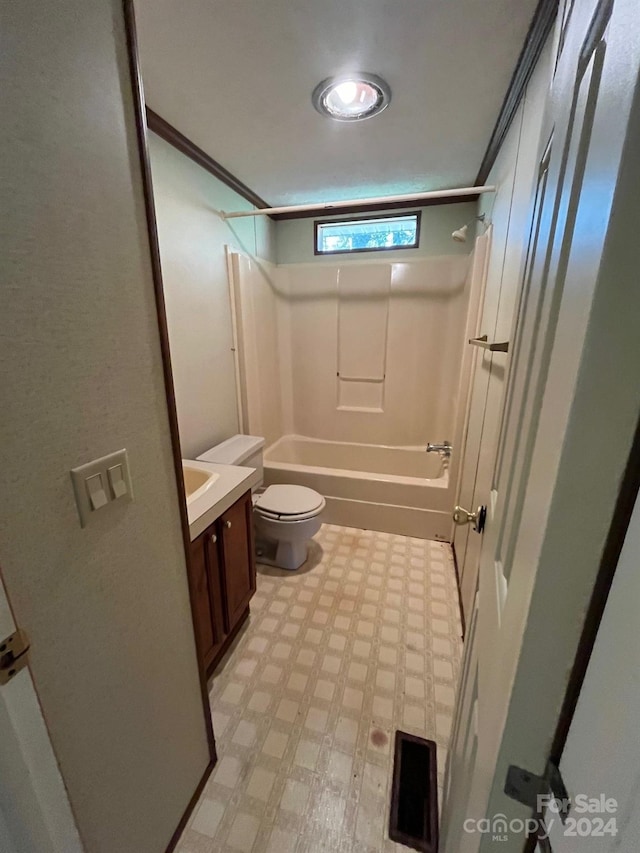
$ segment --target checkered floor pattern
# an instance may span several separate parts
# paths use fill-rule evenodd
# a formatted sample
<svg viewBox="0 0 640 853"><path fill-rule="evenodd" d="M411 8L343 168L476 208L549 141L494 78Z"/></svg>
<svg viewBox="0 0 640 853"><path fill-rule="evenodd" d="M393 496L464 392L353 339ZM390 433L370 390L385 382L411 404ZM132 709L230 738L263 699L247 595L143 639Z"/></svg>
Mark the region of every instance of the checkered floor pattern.
<svg viewBox="0 0 640 853"><path fill-rule="evenodd" d="M388 534L324 525L311 545L309 561L295 573L258 565L258 590L252 602L250 621L214 677L211 698L219 760L178 846L178 853L317 853L374 853L407 850L387 838L394 734L398 728L435 740L438 745L438 777L442 781L462 645L455 574L450 546L441 543Z"/></svg>

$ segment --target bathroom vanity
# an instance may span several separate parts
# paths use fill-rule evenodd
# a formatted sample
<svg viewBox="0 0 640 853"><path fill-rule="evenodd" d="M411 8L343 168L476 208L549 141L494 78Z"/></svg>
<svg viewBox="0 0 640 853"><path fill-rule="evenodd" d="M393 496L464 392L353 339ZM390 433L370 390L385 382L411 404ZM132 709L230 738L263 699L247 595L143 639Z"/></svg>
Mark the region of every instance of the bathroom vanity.
<svg viewBox="0 0 640 853"><path fill-rule="evenodd" d="M188 578L198 656L205 672L210 675L249 614L249 602L256 589L256 574L251 491L260 476L254 468L204 463L183 460L191 545L190 564Z"/></svg>
<svg viewBox="0 0 640 853"><path fill-rule="evenodd" d="M189 584L193 607L197 649L207 674L213 670L249 613L249 602L256 589L256 575L253 533L251 491L248 491L191 543L191 563L189 575Z"/></svg>

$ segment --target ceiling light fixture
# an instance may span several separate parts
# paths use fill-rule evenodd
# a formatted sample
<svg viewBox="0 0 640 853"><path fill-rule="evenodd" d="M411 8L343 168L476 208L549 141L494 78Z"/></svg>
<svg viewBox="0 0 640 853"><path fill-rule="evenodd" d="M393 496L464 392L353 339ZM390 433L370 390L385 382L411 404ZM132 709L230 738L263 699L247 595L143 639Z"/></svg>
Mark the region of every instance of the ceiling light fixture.
<svg viewBox="0 0 640 853"><path fill-rule="evenodd" d="M339 121L358 121L369 118L382 112L390 103L391 91L386 82L377 75L359 72L351 74L331 77L324 80L315 88L312 97L313 104L317 111L326 117Z"/></svg>

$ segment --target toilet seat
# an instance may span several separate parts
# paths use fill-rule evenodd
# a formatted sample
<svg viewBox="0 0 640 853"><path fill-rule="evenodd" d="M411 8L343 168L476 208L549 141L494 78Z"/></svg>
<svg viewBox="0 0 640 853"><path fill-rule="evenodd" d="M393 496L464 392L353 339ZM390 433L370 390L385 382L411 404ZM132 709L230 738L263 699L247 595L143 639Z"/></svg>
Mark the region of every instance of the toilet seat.
<svg viewBox="0 0 640 853"><path fill-rule="evenodd" d="M294 522L301 521L315 517L324 509L326 502L322 495L312 489L303 486L279 484L270 486L260 495L255 498L254 508L262 517L283 522Z"/></svg>

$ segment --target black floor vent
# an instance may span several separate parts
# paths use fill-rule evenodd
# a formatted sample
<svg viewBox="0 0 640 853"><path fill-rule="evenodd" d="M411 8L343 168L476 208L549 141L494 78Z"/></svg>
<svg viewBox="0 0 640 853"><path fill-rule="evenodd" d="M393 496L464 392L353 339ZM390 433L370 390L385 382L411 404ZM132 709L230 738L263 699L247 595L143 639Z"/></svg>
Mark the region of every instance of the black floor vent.
<svg viewBox="0 0 640 853"><path fill-rule="evenodd" d="M436 743L397 730L395 742L395 751L389 833L390 839L424 853L437 853L438 841L437 770L436 764L437 752Z"/></svg>

